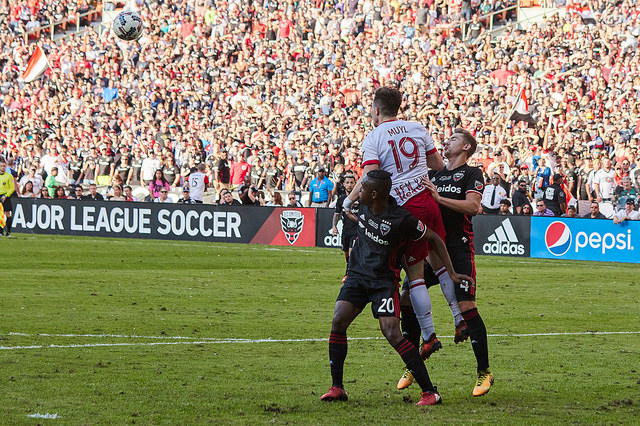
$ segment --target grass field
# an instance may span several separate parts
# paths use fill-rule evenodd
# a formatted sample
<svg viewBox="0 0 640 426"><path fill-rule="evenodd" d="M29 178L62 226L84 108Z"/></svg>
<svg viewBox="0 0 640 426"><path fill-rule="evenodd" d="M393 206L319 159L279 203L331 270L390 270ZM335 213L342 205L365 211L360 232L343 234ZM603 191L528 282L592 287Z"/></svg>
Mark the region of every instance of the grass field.
<svg viewBox="0 0 640 426"><path fill-rule="evenodd" d="M478 257L478 303L489 332L490 359L497 382L484 398L471 398L476 365L470 344L453 345L451 316L439 289L431 289L436 327L445 347L428 361L429 372L444 398L441 406L418 408L419 387L397 392L395 385L404 367L397 353L386 343L367 308L349 330L350 341L344 382L351 399L345 403L321 403L318 397L330 387L327 341L334 304L344 267L342 254L336 250L159 241L119 240L13 234L11 239L0 239L0 392L1 424L161 424L402 424L446 423L557 424L638 424L640 411L640 265L550 261L492 257ZM34 413L58 415L54 421L27 417Z"/></svg>

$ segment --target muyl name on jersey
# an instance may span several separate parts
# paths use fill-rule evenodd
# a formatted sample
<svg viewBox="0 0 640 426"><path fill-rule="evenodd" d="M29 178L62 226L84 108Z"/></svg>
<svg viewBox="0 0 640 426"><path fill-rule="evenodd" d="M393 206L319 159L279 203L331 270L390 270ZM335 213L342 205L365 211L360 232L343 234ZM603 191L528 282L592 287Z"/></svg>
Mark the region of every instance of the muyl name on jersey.
<svg viewBox="0 0 640 426"><path fill-rule="evenodd" d="M398 135L403 133L407 133L407 130L405 126L397 126L387 130L388 134L391 136Z"/></svg>

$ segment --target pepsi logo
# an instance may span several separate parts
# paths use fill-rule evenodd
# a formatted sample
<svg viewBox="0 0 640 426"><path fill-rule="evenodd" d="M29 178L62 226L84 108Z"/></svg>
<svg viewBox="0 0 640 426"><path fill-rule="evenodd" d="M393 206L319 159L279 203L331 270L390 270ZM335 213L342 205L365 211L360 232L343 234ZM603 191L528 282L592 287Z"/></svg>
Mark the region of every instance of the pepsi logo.
<svg viewBox="0 0 640 426"><path fill-rule="evenodd" d="M572 235L570 229L564 222L557 221L550 224L545 231L545 241L548 251L555 256L562 256L568 251L571 246L572 240Z"/></svg>

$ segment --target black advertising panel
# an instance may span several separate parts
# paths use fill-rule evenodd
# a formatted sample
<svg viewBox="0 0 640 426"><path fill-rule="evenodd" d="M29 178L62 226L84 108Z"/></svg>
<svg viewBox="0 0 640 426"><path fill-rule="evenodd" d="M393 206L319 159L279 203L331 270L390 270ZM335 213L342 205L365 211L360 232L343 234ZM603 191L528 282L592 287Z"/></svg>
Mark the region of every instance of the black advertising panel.
<svg viewBox="0 0 640 426"><path fill-rule="evenodd" d="M518 256L530 257L530 228L531 218L523 216L478 215L473 218L474 244L476 254L483 255Z"/></svg>
<svg viewBox="0 0 640 426"><path fill-rule="evenodd" d="M274 210L270 207L255 207L249 206L227 207L197 204L196 205L126 202L103 202L69 200L17 199L15 203L13 226L15 232L46 234L75 235L123 238L168 239L240 243L250 243Z"/></svg>
<svg viewBox="0 0 640 426"><path fill-rule="evenodd" d="M342 218L340 219L337 225L338 234L334 237L331 233L335 209L331 208L318 208L316 211L316 246L320 247L341 248Z"/></svg>

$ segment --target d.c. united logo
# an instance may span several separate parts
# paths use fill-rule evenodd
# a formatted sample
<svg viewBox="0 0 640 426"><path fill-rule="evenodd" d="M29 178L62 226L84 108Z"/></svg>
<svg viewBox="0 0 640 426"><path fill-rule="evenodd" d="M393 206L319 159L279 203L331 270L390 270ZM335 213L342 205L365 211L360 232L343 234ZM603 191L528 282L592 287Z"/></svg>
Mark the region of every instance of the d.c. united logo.
<svg viewBox="0 0 640 426"><path fill-rule="evenodd" d="M287 210L282 212L280 216L281 222L281 227L286 237L288 242L292 245L296 242L303 228L304 224L304 216L301 211Z"/></svg>
<svg viewBox="0 0 640 426"><path fill-rule="evenodd" d="M572 242L572 235L569 228L564 222L557 221L550 224L545 231L545 243L547 248L550 253L556 256L563 256L569 249Z"/></svg>

